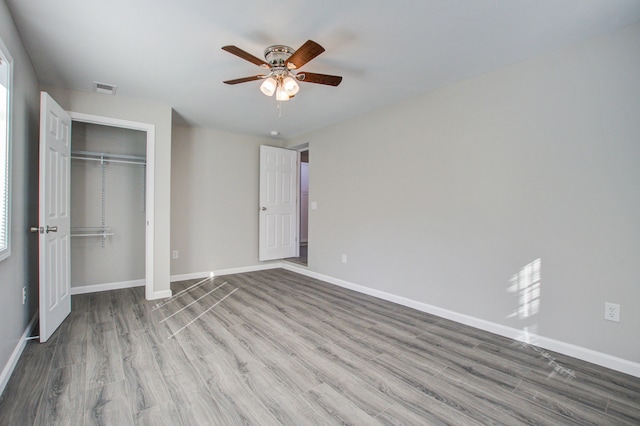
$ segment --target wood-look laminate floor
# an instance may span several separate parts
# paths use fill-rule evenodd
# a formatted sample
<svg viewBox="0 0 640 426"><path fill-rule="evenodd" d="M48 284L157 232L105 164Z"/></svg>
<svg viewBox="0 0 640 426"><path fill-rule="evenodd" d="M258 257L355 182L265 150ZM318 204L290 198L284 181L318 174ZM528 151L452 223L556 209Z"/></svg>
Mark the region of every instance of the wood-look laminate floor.
<svg viewBox="0 0 640 426"><path fill-rule="evenodd" d="M72 313L47 344L29 343L0 401L0 425L62 424L75 425L187 425L444 424L462 425L473 424L576 424L585 425L640 424L640 379L550 352L282 270L273 270L218 277L213 280L174 283L174 297L168 301L145 302L141 288L74 296Z"/></svg>

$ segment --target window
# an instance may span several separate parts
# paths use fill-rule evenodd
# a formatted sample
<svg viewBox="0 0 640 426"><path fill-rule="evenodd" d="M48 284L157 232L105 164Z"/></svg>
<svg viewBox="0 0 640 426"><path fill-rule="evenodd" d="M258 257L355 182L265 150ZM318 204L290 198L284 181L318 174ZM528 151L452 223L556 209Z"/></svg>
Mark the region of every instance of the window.
<svg viewBox="0 0 640 426"><path fill-rule="evenodd" d="M10 255L10 133L11 77L13 61L1 39L0 41L0 261L6 258Z"/></svg>

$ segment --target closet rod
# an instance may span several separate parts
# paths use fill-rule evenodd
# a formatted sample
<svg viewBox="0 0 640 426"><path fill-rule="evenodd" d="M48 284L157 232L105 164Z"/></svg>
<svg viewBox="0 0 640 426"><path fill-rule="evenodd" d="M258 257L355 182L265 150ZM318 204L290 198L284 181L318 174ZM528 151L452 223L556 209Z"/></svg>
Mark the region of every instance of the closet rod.
<svg viewBox="0 0 640 426"><path fill-rule="evenodd" d="M102 157L100 156L122 159L144 160L147 158L143 156L128 155L124 154L112 154L108 153L96 152L75 150L70 153L73 155L78 155L93 156Z"/></svg>
<svg viewBox="0 0 640 426"><path fill-rule="evenodd" d="M99 227L72 227L70 237L94 237L98 236L103 238L103 243L106 236L112 236L115 234L111 230L111 228L106 226Z"/></svg>
<svg viewBox="0 0 640 426"><path fill-rule="evenodd" d="M113 154L97 152L81 151L71 151L71 158L84 160L97 161L102 161L117 162L135 164L146 164L146 157L130 155L118 154ZM123 160L129 160L127 161L121 161Z"/></svg>
<svg viewBox="0 0 640 426"><path fill-rule="evenodd" d="M110 227L102 226L100 227L75 227L71 228L71 231L85 232L98 231L110 231Z"/></svg>
<svg viewBox="0 0 640 426"><path fill-rule="evenodd" d="M114 163L135 164L144 165L147 163L144 161L136 161L118 160L106 158L103 159L99 158L91 158L75 156L72 155L71 158L74 159L84 160L88 161L109 162Z"/></svg>

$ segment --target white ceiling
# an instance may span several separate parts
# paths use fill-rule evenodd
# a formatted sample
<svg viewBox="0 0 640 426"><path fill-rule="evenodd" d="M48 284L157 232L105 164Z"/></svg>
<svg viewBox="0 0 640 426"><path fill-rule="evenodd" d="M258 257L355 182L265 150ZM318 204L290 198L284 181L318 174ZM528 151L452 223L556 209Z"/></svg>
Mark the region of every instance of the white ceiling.
<svg viewBox="0 0 640 426"><path fill-rule="evenodd" d="M5 0L13 15L41 84L91 91L93 80L118 85L117 96L133 97L165 103L173 107L179 118L192 125L250 134L267 135L274 129L286 138L360 114L496 68L524 60L578 41L640 21L640 0L333 0L311 1L280 0L276 2L253 0L218 1L208 0ZM262 59L265 46L283 44L297 48L310 38L327 50L301 69L311 72L341 75L345 78L339 87L303 83L295 99L283 103L280 118L276 100L262 95L257 81L231 86L221 81L263 73L259 67L221 50L222 45L235 45Z"/></svg>

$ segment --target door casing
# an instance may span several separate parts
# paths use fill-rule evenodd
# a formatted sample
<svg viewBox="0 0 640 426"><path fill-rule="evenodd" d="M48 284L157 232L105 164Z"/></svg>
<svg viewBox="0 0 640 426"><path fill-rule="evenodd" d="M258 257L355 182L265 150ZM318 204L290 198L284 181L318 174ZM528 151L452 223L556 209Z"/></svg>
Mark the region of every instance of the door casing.
<svg viewBox="0 0 640 426"><path fill-rule="evenodd" d="M72 121L143 131L146 132L146 161L145 184L146 225L145 236L145 297L148 301L154 299L154 234L155 230L154 211L154 192L155 188L154 184L155 170L155 125L151 124L112 118L70 111Z"/></svg>

